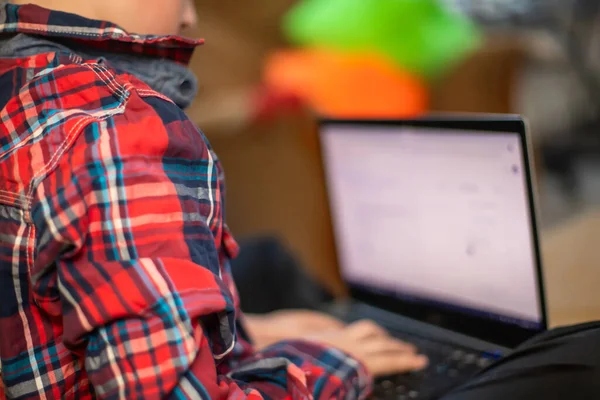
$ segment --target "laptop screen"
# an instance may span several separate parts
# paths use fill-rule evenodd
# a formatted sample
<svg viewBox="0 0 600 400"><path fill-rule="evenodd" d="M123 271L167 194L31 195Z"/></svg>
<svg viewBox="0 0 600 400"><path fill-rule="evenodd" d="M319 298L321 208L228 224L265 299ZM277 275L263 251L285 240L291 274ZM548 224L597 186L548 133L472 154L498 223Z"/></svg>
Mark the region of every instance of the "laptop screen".
<svg viewBox="0 0 600 400"><path fill-rule="evenodd" d="M417 303L424 303L529 329L541 328L544 322L536 266L536 249L534 241L525 152L519 133L490 132L409 126L344 124L329 123L323 125L321 136L324 164L341 273L346 282L364 289Z"/></svg>

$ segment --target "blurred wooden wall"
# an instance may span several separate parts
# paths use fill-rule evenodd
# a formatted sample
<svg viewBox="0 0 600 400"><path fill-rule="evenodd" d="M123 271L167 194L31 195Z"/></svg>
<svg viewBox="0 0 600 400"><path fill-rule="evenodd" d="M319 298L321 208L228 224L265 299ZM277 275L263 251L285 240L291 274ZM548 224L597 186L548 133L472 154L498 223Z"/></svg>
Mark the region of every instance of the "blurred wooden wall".
<svg viewBox="0 0 600 400"><path fill-rule="evenodd" d="M198 50L192 64L201 82L201 91L197 101L189 111L190 116L204 131L224 164L228 183L227 202L227 220L235 234L241 236L263 233L273 233L285 239L290 246L302 259L312 273L339 294L344 291L337 272L331 232L318 156L314 150L315 130L309 115L301 115L258 126L244 125L244 116L247 111L247 91L260 81L263 58L270 52L285 45L279 31L280 18L292 2L281 0L263 0L259 2L241 2L237 0L197 0L200 16L200 27L192 34L206 38L206 45ZM437 111L512 112L512 94L514 78L522 57L520 50L511 41L492 39L484 48L450 72L433 86L433 109Z"/></svg>
<svg viewBox="0 0 600 400"><path fill-rule="evenodd" d="M235 93L243 93L261 80L263 59L272 51L286 44L280 33L280 20L285 11L295 2L290 0L263 0L256 2L250 2L235 0L196 0L199 14L199 27L188 34L194 37L205 38L205 44L198 49L192 61L192 67L200 79L200 91L196 101L188 111L193 120L203 124L205 130L211 129L215 135L222 129L231 129L229 124L213 124L214 119L210 114L223 114L222 107L239 108L239 112L244 113L244 99L235 100ZM235 110L229 110L233 115Z"/></svg>

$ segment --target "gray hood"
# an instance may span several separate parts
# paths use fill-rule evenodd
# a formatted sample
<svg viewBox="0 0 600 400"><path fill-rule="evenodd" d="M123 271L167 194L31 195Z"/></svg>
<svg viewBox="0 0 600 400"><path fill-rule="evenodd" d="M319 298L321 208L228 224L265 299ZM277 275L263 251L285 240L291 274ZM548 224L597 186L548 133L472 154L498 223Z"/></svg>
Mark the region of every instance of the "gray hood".
<svg viewBox="0 0 600 400"><path fill-rule="evenodd" d="M147 84L154 90L170 98L183 110L191 104L197 93L198 83L194 74L186 67L170 60L134 55L101 52L95 49L87 49L77 45L68 46L43 38L20 33L8 38L0 38L0 58L16 58L32 56L38 54L63 51L75 53L85 59L99 60L118 70L132 74Z"/></svg>

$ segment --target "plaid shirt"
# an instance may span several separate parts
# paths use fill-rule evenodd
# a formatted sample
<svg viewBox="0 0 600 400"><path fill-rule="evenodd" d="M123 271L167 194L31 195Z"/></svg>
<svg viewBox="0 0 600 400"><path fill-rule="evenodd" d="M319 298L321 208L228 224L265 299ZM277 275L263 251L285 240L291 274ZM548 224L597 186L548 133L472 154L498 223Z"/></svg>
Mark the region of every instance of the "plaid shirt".
<svg viewBox="0 0 600 400"><path fill-rule="evenodd" d="M21 58L0 58L0 353L3 379L7 398L216 399L262 399L357 398L365 396L371 384L361 365L340 352L300 341L280 343L259 354L253 352L240 322L238 299L229 271L228 260L237 253L236 245L224 223L222 167L204 138L176 105L130 74L114 71L104 62L82 59L73 53L60 51ZM114 25L35 7L0 4L0 37L22 33L113 52L125 52L170 59L186 64L199 42L175 37L146 37L131 35Z"/></svg>

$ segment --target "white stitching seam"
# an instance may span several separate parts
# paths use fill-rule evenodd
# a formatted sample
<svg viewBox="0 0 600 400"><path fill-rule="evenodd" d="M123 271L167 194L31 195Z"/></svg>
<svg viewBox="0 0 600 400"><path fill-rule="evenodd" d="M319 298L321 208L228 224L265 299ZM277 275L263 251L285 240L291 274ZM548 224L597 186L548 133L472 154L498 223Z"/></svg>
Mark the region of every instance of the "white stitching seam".
<svg viewBox="0 0 600 400"><path fill-rule="evenodd" d="M30 183L29 190L25 196L24 203L20 194L0 189L0 198L17 203L24 207L26 211L26 220L33 200L32 196L39 179L43 175L53 168L57 165L58 160L73 143L80 129L87 123L93 121L99 122L122 112L123 112L128 96L134 91L143 97L151 96L160 98L170 103L174 103L171 99L155 91L146 89L136 89L132 84L128 82L124 85L120 84L112 73L104 66L94 63L84 64L80 64L92 70L101 81L116 94L120 95L120 99L121 103L115 108L107 111L105 115L98 117L90 116L84 117L74 126L71 129L67 135L67 139L63 142L57 151L46 164L43 169L34 175Z"/></svg>
<svg viewBox="0 0 600 400"><path fill-rule="evenodd" d="M123 103L114 109L108 110L106 114L100 117L96 117L90 116L82 118L69 132L67 135L67 140L63 141L63 142L55 154L51 158L44 168L34 175L30 184L30 189L26 197L29 201L29 206L31 201L31 195L34 189L34 183L44 174L53 167L56 162L57 158L61 157L64 153L67 146L68 148L72 144L75 133L79 133L78 130L81 129L84 123L93 120L100 121L108 118L114 115L123 108L126 98L122 98ZM101 80L109 87L110 83L94 70L93 65L89 64L81 64L91 69L98 77ZM117 89L119 94L126 93L122 85Z"/></svg>
<svg viewBox="0 0 600 400"><path fill-rule="evenodd" d="M88 68L110 89L112 93L118 95L120 103L117 107L106 111L104 115L98 117L92 116L82 117L70 130L67 134L67 138L63 141L58 149L42 169L33 176L27 193L23 202L21 194L0 189L4 195L0 194L0 198L12 201L19 204L25 208L27 221L30 207L33 200L32 194L37 186L39 178L55 167L61 157L67 149L71 147L83 126L87 123L93 121L101 121L123 112L130 93L127 89L133 88L132 84L123 85L119 84L114 75L107 69L97 64L80 64ZM14 147L11 151L15 151Z"/></svg>

